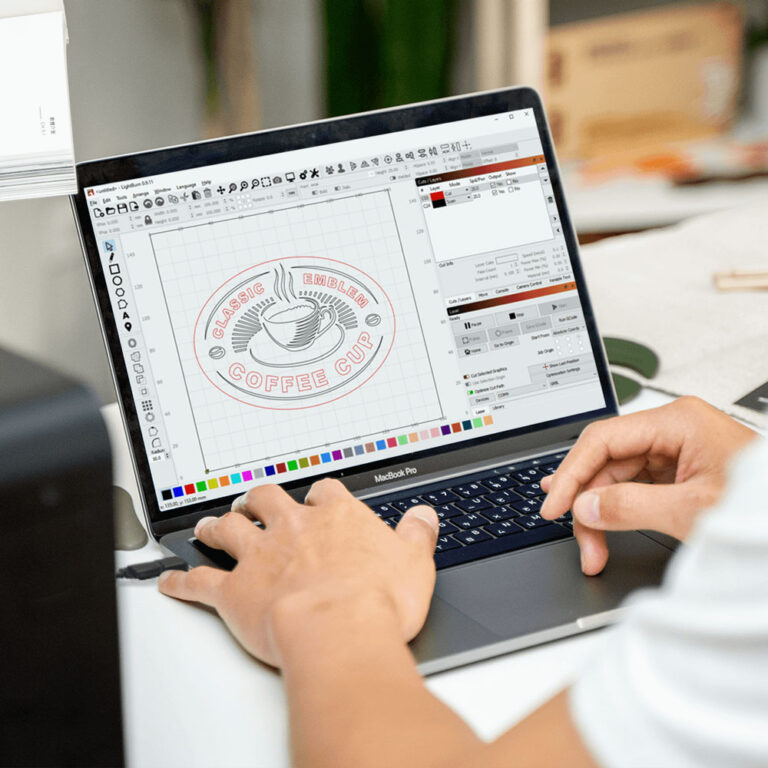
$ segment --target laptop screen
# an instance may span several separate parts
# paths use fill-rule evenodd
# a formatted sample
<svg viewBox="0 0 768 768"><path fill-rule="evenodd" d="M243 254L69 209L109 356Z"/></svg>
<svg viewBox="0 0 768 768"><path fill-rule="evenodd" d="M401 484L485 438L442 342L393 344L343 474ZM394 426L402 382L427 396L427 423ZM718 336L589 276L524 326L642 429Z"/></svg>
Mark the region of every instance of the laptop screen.
<svg viewBox="0 0 768 768"><path fill-rule="evenodd" d="M178 514L183 507L240 493L256 484L310 479L384 460L396 462L419 452L603 409L606 403L533 109L517 110L132 179L83 189L161 515Z"/></svg>

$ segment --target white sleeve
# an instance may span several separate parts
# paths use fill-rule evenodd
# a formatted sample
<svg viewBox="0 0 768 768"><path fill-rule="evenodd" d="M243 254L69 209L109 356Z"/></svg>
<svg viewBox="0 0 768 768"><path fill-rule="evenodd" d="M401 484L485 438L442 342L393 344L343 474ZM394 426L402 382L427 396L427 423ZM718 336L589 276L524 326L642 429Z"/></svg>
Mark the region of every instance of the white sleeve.
<svg viewBox="0 0 768 768"><path fill-rule="evenodd" d="M695 766L699 768L768 767L768 442L762 441L748 449L734 466L728 490L719 505L702 516L687 544L674 555L660 589L645 590L630 599L624 622L606 634L601 651L570 690L570 713L583 740L599 765L615 767Z"/></svg>

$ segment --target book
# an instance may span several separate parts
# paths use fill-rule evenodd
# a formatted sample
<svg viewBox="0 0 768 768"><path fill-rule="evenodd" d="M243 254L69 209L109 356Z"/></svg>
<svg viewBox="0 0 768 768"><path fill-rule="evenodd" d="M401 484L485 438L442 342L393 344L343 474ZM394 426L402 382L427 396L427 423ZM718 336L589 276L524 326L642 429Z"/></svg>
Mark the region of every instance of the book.
<svg viewBox="0 0 768 768"><path fill-rule="evenodd" d="M3 117L0 121L0 201L75 193L77 188L69 98L66 54L67 36L63 0L0 0L0 72L5 73L0 80L0 102L3 106Z"/></svg>

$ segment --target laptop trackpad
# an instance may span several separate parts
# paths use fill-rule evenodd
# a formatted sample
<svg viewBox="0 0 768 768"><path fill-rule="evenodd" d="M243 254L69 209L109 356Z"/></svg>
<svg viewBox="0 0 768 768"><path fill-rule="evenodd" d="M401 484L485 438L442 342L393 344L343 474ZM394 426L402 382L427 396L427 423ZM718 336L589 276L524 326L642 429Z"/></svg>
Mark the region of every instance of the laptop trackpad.
<svg viewBox="0 0 768 768"><path fill-rule="evenodd" d="M502 638L542 631L573 622L582 617L613 609L634 589L659 583L671 551L637 532L609 534L610 560L603 573L595 578L581 575L579 551L576 541L571 539L439 572L436 589L438 597Z"/></svg>

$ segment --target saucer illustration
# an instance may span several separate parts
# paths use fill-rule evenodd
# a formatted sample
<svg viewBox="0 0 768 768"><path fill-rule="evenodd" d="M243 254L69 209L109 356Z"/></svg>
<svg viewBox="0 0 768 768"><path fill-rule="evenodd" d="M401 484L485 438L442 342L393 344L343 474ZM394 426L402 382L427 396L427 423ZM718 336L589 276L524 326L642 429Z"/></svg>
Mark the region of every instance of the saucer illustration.
<svg viewBox="0 0 768 768"><path fill-rule="evenodd" d="M291 368L314 364L332 355L341 347L345 340L345 328L338 323L334 323L323 335L318 338L309 346L297 351L287 349L275 342L265 329L251 337L248 348L248 353L254 361L266 367L283 368Z"/></svg>

